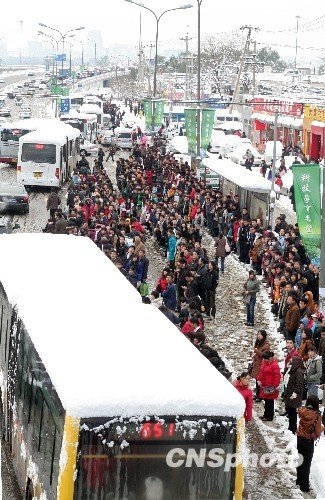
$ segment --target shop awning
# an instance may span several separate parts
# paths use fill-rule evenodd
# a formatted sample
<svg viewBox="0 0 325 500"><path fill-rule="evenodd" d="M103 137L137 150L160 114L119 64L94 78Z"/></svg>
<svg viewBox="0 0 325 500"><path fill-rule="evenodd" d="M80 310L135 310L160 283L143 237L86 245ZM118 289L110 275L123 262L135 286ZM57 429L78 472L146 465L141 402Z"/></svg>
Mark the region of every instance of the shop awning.
<svg viewBox="0 0 325 500"><path fill-rule="evenodd" d="M317 120L311 122L311 127L314 127L325 128L325 122L315 121Z"/></svg>
<svg viewBox="0 0 325 500"><path fill-rule="evenodd" d="M291 127L294 121L294 118L289 116L279 116L278 119L279 126L280 125L284 127Z"/></svg>
<svg viewBox="0 0 325 500"><path fill-rule="evenodd" d="M302 129L303 121L303 119L301 118L294 118L292 126L292 128L297 129Z"/></svg>

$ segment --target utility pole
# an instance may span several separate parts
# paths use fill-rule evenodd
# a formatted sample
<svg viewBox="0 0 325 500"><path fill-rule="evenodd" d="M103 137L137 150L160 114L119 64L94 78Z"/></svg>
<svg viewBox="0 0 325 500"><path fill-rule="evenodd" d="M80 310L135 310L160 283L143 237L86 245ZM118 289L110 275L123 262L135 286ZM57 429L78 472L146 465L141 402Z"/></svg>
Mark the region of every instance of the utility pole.
<svg viewBox="0 0 325 500"><path fill-rule="evenodd" d="M140 10L139 25L139 67L138 76L139 82L142 82L143 80L143 60L142 41L142 15Z"/></svg>
<svg viewBox="0 0 325 500"><path fill-rule="evenodd" d="M256 38L254 41L254 51L252 57L253 65L253 69L252 88L252 93L254 99L256 88L256 67L257 63L256 61L257 51L257 47Z"/></svg>
<svg viewBox="0 0 325 500"><path fill-rule="evenodd" d="M298 46L298 39L299 25L299 21L300 17L298 14L296 17L296 32L295 49L295 66L294 64L295 70L297 66L297 62Z"/></svg>
<svg viewBox="0 0 325 500"><path fill-rule="evenodd" d="M151 64L152 50L155 46L154 42L149 45L150 50L149 55L148 76L148 91L150 95L152 95L151 82Z"/></svg>
<svg viewBox="0 0 325 500"><path fill-rule="evenodd" d="M253 27L249 25L245 25L240 28L243 32L243 30L248 30L247 32L247 36L243 51L243 53L241 59L237 77L233 96L231 106L230 104L229 113L231 114L233 110L233 103L236 102L238 96L240 83L241 74L243 70L244 64L246 60L246 55L248 52L250 44L252 31L253 30L257 31L259 29Z"/></svg>
<svg viewBox="0 0 325 500"><path fill-rule="evenodd" d="M278 109L275 109L274 131L273 138L273 153L272 170L271 191L269 197L269 224L272 230L274 229L274 213L276 197L275 190L274 191L275 183L276 161L277 143L278 121L278 117L279 113Z"/></svg>
<svg viewBox="0 0 325 500"><path fill-rule="evenodd" d="M185 100L188 100L189 98L189 58L190 60L189 51L189 41L193 40L191 39L187 32L186 37L182 38L180 38L181 41L185 41L185 56L186 68L185 87Z"/></svg>

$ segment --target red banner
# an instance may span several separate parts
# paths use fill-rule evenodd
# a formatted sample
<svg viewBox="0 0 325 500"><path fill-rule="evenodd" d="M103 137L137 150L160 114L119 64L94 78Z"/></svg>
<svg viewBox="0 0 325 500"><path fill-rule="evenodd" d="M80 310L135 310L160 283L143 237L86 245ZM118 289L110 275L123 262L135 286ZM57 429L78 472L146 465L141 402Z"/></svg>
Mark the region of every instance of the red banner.
<svg viewBox="0 0 325 500"><path fill-rule="evenodd" d="M300 117L303 112L303 105L300 103L296 103L278 100L272 99L259 98L255 98L247 103L253 106L253 111L256 112L265 111L270 113L274 113L277 108L280 115L286 115L296 117Z"/></svg>

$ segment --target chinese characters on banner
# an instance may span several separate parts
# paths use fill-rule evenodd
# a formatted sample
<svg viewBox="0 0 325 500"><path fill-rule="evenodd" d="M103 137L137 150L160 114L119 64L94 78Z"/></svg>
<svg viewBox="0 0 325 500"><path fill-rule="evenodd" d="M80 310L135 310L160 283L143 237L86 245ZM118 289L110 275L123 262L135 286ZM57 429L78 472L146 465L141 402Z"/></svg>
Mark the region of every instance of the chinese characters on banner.
<svg viewBox="0 0 325 500"><path fill-rule="evenodd" d="M152 124L152 101L150 100L144 100L143 103L143 107L144 111L146 128L150 128Z"/></svg>
<svg viewBox="0 0 325 500"><path fill-rule="evenodd" d="M154 126L159 126L163 124L164 109L164 100L159 100L147 99L143 101L143 105L145 118L146 128L152 128L152 113L154 113Z"/></svg>
<svg viewBox="0 0 325 500"><path fill-rule="evenodd" d="M273 113L275 112L275 109L277 109L281 115L287 115L295 117L301 117L303 110L303 105L300 103L271 99L259 98L255 98L246 103L253 106L253 111L256 112L265 111Z"/></svg>
<svg viewBox="0 0 325 500"><path fill-rule="evenodd" d="M315 265L319 265L320 261L321 233L321 208L320 185L320 168L318 164L308 164L303 166L297 165L292 165L294 188L294 193L297 217L299 230L306 249L307 254Z"/></svg>
<svg viewBox="0 0 325 500"><path fill-rule="evenodd" d="M201 112L201 156L204 156L210 142L214 123L215 109L202 109ZM197 133L197 110L190 108L184 108L185 118L185 122L186 134L188 141L188 152L196 155Z"/></svg>
<svg viewBox="0 0 325 500"><path fill-rule="evenodd" d="M158 100L160 101L154 101L154 125L156 126L160 126L163 124L164 110L164 101L162 100Z"/></svg>

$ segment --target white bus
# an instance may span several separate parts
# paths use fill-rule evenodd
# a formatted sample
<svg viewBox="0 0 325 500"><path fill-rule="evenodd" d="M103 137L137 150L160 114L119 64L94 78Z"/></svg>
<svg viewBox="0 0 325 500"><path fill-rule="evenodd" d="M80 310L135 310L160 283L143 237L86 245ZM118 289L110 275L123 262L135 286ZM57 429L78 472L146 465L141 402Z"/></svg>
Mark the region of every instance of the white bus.
<svg viewBox="0 0 325 500"><path fill-rule="evenodd" d="M73 110L68 113L60 116L60 120L65 123L70 125L75 128L79 130L81 134L83 139L89 140L91 142L96 139L98 126L97 121L97 115L93 114L81 113Z"/></svg>
<svg viewBox="0 0 325 500"><path fill-rule="evenodd" d="M96 104L83 104L80 108L80 113L92 114L96 114L98 126L101 128L103 123L103 109L99 106Z"/></svg>
<svg viewBox="0 0 325 500"><path fill-rule="evenodd" d="M16 164L18 156L19 139L24 135L39 128L53 123L53 120L42 118L34 118L30 119L27 119L11 122L2 123L0 127L0 163Z"/></svg>
<svg viewBox="0 0 325 500"><path fill-rule="evenodd" d="M77 162L78 140L80 134L78 130L68 125L59 122L45 128L32 132L20 138L19 142L19 146L17 170L17 181L27 186L60 187L69 177Z"/></svg>
<svg viewBox="0 0 325 500"><path fill-rule="evenodd" d="M14 468L21 491L26 492L25 499L42 498L61 500L147 499L164 500L232 499L242 500L242 466L225 467L225 454L234 454L239 443L241 423L245 404L241 395L157 308L142 303L138 293L89 238L64 235L20 234L0 236L1 259L0 267L0 360L2 387L2 434L10 444ZM62 286L62 275L71 275L71 256L76 270L73 274L74 289L81 291L96 290L97 293L72 293L68 286ZM110 323L105 322L99 311L106 311L109 304ZM59 315L52 312L59 296L62 304ZM46 281L50 284L44 291L44 274L35 270L46 271Z"/></svg>
<svg viewBox="0 0 325 500"><path fill-rule="evenodd" d="M68 97L70 101L70 108L78 111L82 105L84 101L84 95L81 93L73 93L75 94L70 94ZM67 98L65 97L64 97L65 99Z"/></svg>

